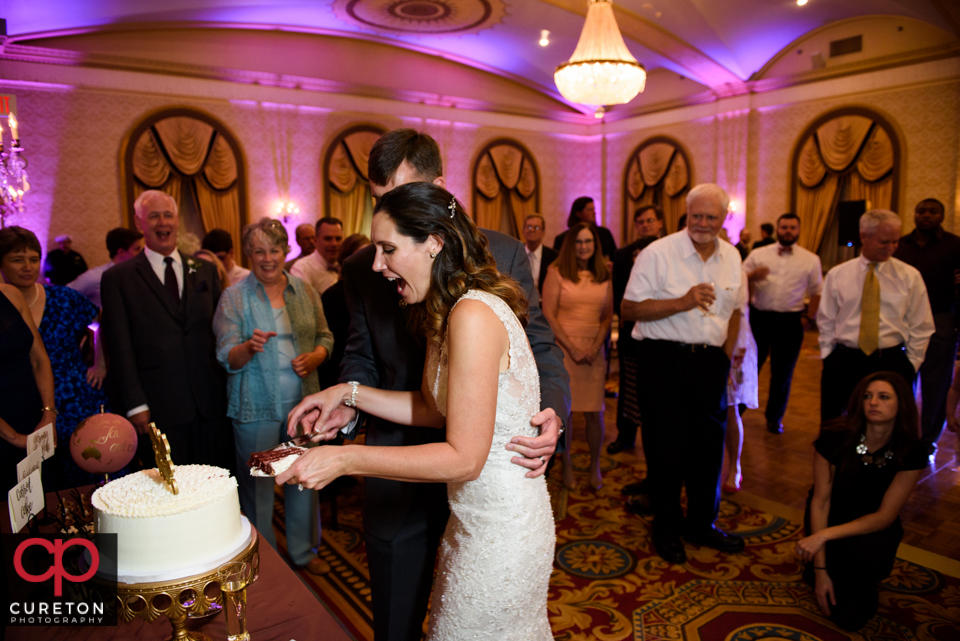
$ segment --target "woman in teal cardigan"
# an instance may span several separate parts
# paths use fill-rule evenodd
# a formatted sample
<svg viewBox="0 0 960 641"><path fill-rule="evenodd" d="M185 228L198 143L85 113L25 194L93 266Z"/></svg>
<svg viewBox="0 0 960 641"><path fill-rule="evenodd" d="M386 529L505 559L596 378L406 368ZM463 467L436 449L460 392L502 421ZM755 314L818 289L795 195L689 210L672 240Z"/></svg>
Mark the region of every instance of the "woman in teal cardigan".
<svg viewBox="0 0 960 641"><path fill-rule="evenodd" d="M245 279L223 291L214 320L218 360L228 373L228 416L233 420L241 507L265 541L277 548L272 525L274 498L274 479L252 477L245 473L250 454L272 448L289 438L286 433L286 415L304 396L320 391L316 370L332 350L334 337L328 328L319 295L311 285L284 271L284 259L289 250L287 234L279 220L264 218L243 230L243 248L251 263L252 271ZM311 491L299 491L294 485L285 488L286 531L289 556L295 565L315 574L329 572L329 566L312 552L319 540L319 522L316 495Z"/></svg>

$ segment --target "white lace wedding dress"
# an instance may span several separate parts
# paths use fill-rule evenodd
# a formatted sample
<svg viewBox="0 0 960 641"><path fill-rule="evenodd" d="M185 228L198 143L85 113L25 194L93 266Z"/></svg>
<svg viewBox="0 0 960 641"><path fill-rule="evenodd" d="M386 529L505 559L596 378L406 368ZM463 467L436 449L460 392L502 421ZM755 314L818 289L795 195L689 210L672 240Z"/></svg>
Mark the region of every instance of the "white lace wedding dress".
<svg viewBox="0 0 960 641"><path fill-rule="evenodd" d="M539 433L529 422L540 406L539 379L536 364L524 330L508 305L500 297L473 289L459 298L478 300L489 306L505 325L509 336L509 369L499 375L496 417L490 453L478 480L447 484L451 515L440 547L438 572L433 588L428 641L488 640L493 641L551 641L553 637L547 615L547 595L555 548L555 529L549 497L543 476L533 479L525 478L526 469L511 463L512 453L504 448L514 436L535 436ZM431 378L430 390L441 413L446 414L448 344L445 337L440 346L429 347L425 370Z"/></svg>

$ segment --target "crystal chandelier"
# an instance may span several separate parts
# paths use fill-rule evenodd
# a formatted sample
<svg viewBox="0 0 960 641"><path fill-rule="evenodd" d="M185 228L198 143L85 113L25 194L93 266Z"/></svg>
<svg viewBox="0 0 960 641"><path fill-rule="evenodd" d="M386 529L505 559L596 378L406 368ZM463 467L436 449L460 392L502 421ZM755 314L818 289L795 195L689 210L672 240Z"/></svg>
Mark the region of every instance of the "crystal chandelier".
<svg viewBox="0 0 960 641"><path fill-rule="evenodd" d="M646 78L645 68L637 62L626 47L617 25L611 0L588 0L588 14L577 47L569 61L558 66L555 73L555 82L561 94L572 102L590 105L607 105L627 103L643 91Z"/></svg>
<svg viewBox="0 0 960 641"><path fill-rule="evenodd" d="M11 137L10 148L5 151L2 140L2 128L0 128L0 228L6 227L13 216L24 211L23 196L30 188L25 170L26 166L26 159L21 156L23 149L20 145L17 121L14 115L10 114L8 121Z"/></svg>

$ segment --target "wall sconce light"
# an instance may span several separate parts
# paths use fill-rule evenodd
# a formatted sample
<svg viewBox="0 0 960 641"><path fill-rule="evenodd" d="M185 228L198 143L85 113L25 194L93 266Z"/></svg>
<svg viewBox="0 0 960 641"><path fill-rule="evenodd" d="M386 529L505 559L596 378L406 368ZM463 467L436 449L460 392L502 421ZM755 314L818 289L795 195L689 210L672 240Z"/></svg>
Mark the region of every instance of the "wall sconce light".
<svg viewBox="0 0 960 641"><path fill-rule="evenodd" d="M291 217L299 215L300 211L299 207L292 201L279 201L276 208L276 214L284 223L288 223Z"/></svg>

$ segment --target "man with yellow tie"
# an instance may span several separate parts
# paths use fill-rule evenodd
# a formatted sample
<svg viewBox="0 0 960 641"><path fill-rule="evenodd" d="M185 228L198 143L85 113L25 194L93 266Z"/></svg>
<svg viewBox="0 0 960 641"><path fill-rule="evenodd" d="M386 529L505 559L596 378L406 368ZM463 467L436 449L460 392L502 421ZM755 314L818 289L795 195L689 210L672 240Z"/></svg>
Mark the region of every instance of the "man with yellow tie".
<svg viewBox="0 0 960 641"><path fill-rule="evenodd" d="M930 338L934 331L934 323L925 285L919 270L891 256L897 249L901 227L900 217L890 210L870 210L862 216L859 223L862 252L860 256L836 266L826 275L818 317L819 339L823 368L821 383L821 420L825 421L839 416L845 411L854 387L865 376L876 371L894 371L912 385L925 355Z"/></svg>

